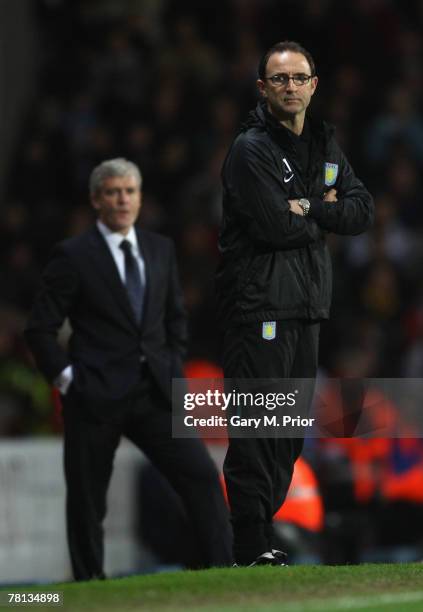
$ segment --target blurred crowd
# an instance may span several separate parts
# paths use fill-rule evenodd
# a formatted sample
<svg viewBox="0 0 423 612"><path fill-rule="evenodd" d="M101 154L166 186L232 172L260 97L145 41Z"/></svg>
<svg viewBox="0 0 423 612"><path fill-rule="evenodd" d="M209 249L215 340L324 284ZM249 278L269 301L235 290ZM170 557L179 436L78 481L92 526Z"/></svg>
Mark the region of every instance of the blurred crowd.
<svg viewBox="0 0 423 612"><path fill-rule="evenodd" d="M102 160L123 155L139 164L144 180L143 226L172 236L176 243L191 332L189 359L219 363L219 342L214 319L213 278L218 258L217 243L221 204L220 169L229 144L256 101L256 68L262 52L277 40L296 39L313 53L320 81L311 112L336 125L338 139L354 168L375 197L377 216L373 229L360 237L329 236L334 268L334 297L331 320L322 326L320 363L326 376L385 377L421 377L423 372L423 118L422 110L423 78L423 1L390 0L201 0L115 0L93 1L39 0L34 3L39 31L40 59L38 89L23 121L1 216L0 377L0 435L18 435L57 430L50 390L34 369L20 334L42 269L55 242L80 232L92 222L87 186L91 169Z"/></svg>

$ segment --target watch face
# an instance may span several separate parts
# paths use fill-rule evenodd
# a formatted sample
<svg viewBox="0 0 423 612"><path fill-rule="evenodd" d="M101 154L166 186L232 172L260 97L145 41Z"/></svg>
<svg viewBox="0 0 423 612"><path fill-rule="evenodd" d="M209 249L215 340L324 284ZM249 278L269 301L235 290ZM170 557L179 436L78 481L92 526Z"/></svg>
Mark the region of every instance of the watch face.
<svg viewBox="0 0 423 612"><path fill-rule="evenodd" d="M310 208L310 204L309 200L305 199L306 198L301 198L299 201L299 203L301 207L303 210L303 214L305 217L308 213Z"/></svg>

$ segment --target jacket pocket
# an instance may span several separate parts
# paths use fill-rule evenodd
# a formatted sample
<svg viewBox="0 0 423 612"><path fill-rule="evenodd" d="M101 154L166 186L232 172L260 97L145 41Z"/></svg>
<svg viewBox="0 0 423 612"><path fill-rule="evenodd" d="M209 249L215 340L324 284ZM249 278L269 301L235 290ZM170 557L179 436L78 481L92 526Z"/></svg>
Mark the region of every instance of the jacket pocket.
<svg viewBox="0 0 423 612"><path fill-rule="evenodd" d="M257 275L260 268L263 263L263 256L259 256L251 257L251 263L244 268L244 272L239 275L240 281L238 285L238 293L242 292L254 279Z"/></svg>

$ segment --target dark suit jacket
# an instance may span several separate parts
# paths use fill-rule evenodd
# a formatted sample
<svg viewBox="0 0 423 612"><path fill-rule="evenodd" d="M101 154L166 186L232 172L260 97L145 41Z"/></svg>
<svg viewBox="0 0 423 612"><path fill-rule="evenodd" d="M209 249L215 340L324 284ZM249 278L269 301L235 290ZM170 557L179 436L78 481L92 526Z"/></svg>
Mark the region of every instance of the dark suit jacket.
<svg viewBox="0 0 423 612"><path fill-rule="evenodd" d="M137 325L123 284L108 246L96 226L83 234L63 242L56 247L42 277L42 282L25 331L25 335L39 368L51 382L71 363L73 367L74 380L71 386L72 394L93 402L99 407L124 398L140 380L140 356L144 355L154 378L166 396L171 398L171 378L182 376L182 360L187 346L186 318L181 291L178 280L173 244L168 238L136 228L139 245L145 261L146 275L146 292L142 324ZM60 346L56 334L67 316L73 331L67 352Z"/></svg>

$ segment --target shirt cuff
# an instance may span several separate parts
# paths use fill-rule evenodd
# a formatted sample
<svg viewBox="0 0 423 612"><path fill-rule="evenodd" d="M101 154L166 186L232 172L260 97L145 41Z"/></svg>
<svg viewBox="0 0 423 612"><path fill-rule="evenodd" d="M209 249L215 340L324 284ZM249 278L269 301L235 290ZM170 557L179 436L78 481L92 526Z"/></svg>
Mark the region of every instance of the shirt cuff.
<svg viewBox="0 0 423 612"><path fill-rule="evenodd" d="M67 392L73 380L73 369L71 365L69 365L54 379L53 384L59 391L62 395L66 395Z"/></svg>

